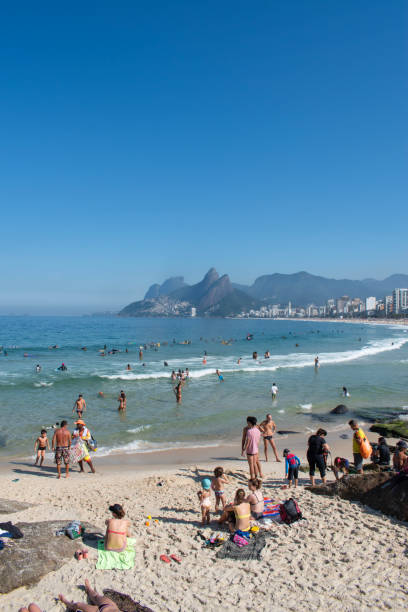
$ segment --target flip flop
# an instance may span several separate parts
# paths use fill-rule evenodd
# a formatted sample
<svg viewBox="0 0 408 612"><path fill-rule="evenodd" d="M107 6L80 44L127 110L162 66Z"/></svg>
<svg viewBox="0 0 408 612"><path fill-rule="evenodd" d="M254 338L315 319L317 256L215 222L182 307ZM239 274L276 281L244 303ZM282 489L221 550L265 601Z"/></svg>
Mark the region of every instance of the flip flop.
<svg viewBox="0 0 408 612"><path fill-rule="evenodd" d="M167 556L163 554L161 555L160 556L160 560L166 563L171 563L171 562L168 556Z"/></svg>
<svg viewBox="0 0 408 612"><path fill-rule="evenodd" d="M171 554L170 557L171 559L179 564L181 564L181 559L177 556L175 554Z"/></svg>

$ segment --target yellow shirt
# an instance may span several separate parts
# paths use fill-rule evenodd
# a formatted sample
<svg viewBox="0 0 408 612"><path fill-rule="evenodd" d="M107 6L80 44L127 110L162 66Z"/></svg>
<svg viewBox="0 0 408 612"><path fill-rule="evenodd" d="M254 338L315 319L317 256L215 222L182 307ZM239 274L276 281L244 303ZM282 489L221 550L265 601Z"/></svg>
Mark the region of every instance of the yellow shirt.
<svg viewBox="0 0 408 612"><path fill-rule="evenodd" d="M353 453L360 453L360 446L357 441L356 438L364 439L366 437L362 429L360 428L355 432L353 436Z"/></svg>

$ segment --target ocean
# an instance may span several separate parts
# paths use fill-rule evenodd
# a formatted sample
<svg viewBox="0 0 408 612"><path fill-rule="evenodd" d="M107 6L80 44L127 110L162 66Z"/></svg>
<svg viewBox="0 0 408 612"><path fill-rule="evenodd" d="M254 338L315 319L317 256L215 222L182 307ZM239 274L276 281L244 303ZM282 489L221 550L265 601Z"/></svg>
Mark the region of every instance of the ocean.
<svg viewBox="0 0 408 612"><path fill-rule="evenodd" d="M34 442L42 427L49 427L65 418L73 428L73 404L79 393L83 394L87 404L85 421L98 443L97 457L119 452L138 453L178 447L210 446L239 437L248 414L262 419L271 411L279 429L308 433L323 423L328 431L345 429L349 415L336 417L328 416L330 410L340 403L346 404L351 414L367 420L392 414L401 414L408 419L408 330L401 326L289 320L177 319L149 319L106 317L0 317L0 418L0 456L32 455ZM184 387L181 405L177 404L171 379L171 370L190 369L191 377ZM126 414L118 414L118 394L123 389L128 397ZM270 388L275 381L279 388L278 400L272 402ZM225 380L221 383L214 372L219 367ZM342 397L342 386L348 387L350 398ZM314 359L318 354L321 368L314 370ZM139 360L139 346L148 346ZM68 366L64 372L57 369L63 362ZM106 344L106 355L102 357L101 350ZM38 363L41 367L40 374L34 369ZM254 351L258 352L258 359L251 358ZM265 360L264 353L268 350L271 356ZM119 351L108 355L112 348ZM205 350L207 363L203 364Z"/></svg>

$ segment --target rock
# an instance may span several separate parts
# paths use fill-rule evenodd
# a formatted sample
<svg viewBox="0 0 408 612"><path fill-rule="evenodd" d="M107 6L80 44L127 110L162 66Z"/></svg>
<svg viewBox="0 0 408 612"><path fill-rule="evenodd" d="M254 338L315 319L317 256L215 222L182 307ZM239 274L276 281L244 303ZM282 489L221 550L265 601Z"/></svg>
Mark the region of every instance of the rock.
<svg viewBox="0 0 408 612"><path fill-rule="evenodd" d="M348 409L345 405L341 404L340 404L330 411L330 414L337 414L339 415L344 414L348 412Z"/></svg>
<svg viewBox="0 0 408 612"><path fill-rule="evenodd" d="M12 546L4 548L0 553L0 592L4 594L22 586L29 586L35 584L45 575L60 568L68 560L72 558L81 540L71 540L66 536L55 536L55 532L65 526L70 521L46 521L34 523L16 523L25 536L21 539L12 541ZM91 525L83 523L88 533L100 531Z"/></svg>
<svg viewBox="0 0 408 612"><path fill-rule="evenodd" d="M153 612L151 609L135 601L129 596L111 589L104 589L103 593L107 597L113 601L118 607L122 612Z"/></svg>
<svg viewBox="0 0 408 612"><path fill-rule="evenodd" d="M341 434L339 437L342 439L349 439L350 435L349 437L349 434Z"/></svg>
<svg viewBox="0 0 408 612"><path fill-rule="evenodd" d="M11 500L0 498L0 514L9 514L21 511L26 509L32 506L32 504Z"/></svg>
<svg viewBox="0 0 408 612"><path fill-rule="evenodd" d="M280 435L297 434L301 433L297 431L285 430L279 430L276 432Z"/></svg>
<svg viewBox="0 0 408 612"><path fill-rule="evenodd" d="M396 421L391 422L387 423L376 423L370 427L370 431L376 432L385 437L390 437L408 439L408 421Z"/></svg>
<svg viewBox="0 0 408 612"><path fill-rule="evenodd" d="M316 494L331 496L338 496L344 499L360 502L385 514L396 517L398 519L404 521L408 521L408 477L405 476L401 477L391 472L373 472L360 475L349 475L336 482L324 485L306 487L306 489Z"/></svg>

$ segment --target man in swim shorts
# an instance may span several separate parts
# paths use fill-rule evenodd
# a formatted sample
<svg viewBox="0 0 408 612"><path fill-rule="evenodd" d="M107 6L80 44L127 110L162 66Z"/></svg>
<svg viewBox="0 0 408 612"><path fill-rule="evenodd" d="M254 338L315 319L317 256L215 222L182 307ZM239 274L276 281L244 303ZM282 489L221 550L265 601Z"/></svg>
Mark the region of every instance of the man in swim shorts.
<svg viewBox="0 0 408 612"><path fill-rule="evenodd" d="M86 410L86 403L82 395L83 394L79 394L78 399L75 401L72 412L77 411L78 419L81 419L83 414Z"/></svg>
<svg viewBox="0 0 408 612"><path fill-rule="evenodd" d="M259 427L264 439L264 446L265 460L268 461L268 442L272 448L274 452L275 456L277 462L281 462L277 450L273 437L276 431L276 425L272 419L272 414L267 414L265 420L261 423Z"/></svg>
<svg viewBox="0 0 408 612"><path fill-rule="evenodd" d="M52 442L52 450L55 451L55 462L57 466L58 478L59 480L61 477L61 464L63 460L65 465L66 471L66 478L68 477L69 469L69 453L71 445L71 436L69 431L67 428L67 421L64 419L61 423L61 427L56 430L53 437Z"/></svg>

